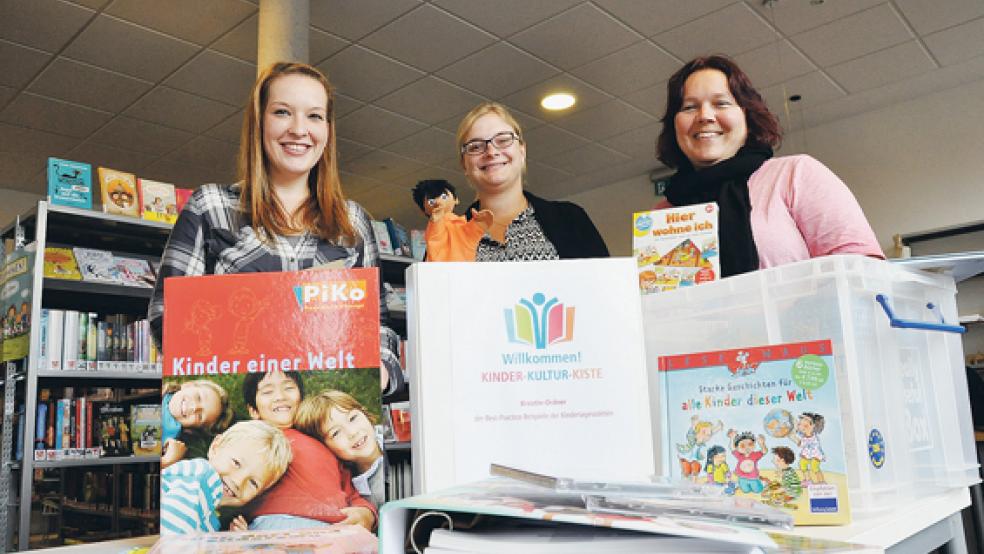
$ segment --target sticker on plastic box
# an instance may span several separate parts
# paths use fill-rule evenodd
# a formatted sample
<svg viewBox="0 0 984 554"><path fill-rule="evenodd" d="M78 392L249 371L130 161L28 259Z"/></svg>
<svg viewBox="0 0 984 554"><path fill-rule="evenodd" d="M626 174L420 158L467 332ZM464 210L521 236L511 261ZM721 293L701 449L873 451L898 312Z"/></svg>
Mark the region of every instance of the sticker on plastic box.
<svg viewBox="0 0 984 554"><path fill-rule="evenodd" d="M885 464L886 450L884 438L879 429L873 428L870 432L868 438L868 454L872 464L876 469L880 469Z"/></svg>

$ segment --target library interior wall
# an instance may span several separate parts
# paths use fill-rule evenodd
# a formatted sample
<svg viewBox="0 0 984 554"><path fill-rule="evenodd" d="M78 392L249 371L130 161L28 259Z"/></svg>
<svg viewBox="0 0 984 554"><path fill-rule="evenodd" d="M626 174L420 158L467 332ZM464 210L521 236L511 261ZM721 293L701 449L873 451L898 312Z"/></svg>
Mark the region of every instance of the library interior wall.
<svg viewBox="0 0 984 554"><path fill-rule="evenodd" d="M0 227L4 227L13 222L17 216L27 211L36 204L38 200L43 199L40 195L21 191L6 189L0 189Z"/></svg>

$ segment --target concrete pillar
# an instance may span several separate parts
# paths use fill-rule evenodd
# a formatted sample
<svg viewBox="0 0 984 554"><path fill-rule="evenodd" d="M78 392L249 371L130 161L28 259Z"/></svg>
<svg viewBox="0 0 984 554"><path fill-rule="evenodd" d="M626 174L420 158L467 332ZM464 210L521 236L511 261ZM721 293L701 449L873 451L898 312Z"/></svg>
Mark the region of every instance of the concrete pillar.
<svg viewBox="0 0 984 554"><path fill-rule="evenodd" d="M309 62L309 21L310 9L309 0L260 0L259 7L257 69L258 73L271 64L280 61Z"/></svg>

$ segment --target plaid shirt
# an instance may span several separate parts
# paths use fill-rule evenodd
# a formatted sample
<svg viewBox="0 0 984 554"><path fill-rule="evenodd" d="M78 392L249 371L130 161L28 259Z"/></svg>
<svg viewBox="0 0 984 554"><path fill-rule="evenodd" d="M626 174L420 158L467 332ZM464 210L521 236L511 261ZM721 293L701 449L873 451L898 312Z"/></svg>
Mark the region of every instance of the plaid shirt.
<svg viewBox="0 0 984 554"><path fill-rule="evenodd" d="M172 230L164 251L148 314L153 336L158 345L162 345L163 323L163 282L167 277L253 272L296 271L319 266L341 259L346 267L377 267L379 263L378 248L368 215L357 203L348 200L348 215L360 241L353 248L328 243L307 231L295 241L278 235L265 244L239 208L240 188L238 184L228 185L202 185L189 199ZM387 325L388 317L384 293L380 286L381 360L389 375L388 393L397 389L403 382L398 356L399 338Z"/></svg>

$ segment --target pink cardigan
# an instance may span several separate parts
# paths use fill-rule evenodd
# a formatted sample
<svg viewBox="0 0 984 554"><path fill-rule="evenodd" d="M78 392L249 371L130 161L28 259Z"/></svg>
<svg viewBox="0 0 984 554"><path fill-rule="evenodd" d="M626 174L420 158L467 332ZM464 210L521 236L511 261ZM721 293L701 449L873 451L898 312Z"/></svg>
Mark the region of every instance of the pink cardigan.
<svg viewBox="0 0 984 554"><path fill-rule="evenodd" d="M760 269L826 255L855 253L880 258L884 256L874 234L853 194L837 176L819 161L807 155L794 155L769 159L750 177L748 183L751 206L751 225L760 260ZM657 205L657 209L672 206L664 200Z"/></svg>

